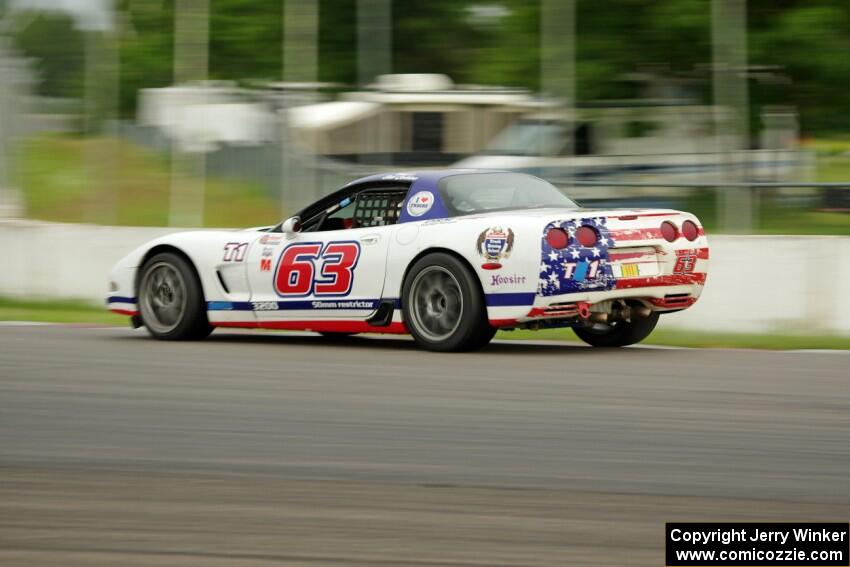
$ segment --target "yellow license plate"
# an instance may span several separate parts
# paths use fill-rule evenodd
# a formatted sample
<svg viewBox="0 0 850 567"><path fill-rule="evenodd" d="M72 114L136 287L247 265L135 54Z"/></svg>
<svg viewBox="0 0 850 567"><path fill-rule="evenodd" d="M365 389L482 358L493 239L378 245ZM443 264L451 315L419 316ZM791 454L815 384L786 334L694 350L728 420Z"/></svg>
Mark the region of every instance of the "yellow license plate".
<svg viewBox="0 0 850 567"><path fill-rule="evenodd" d="M637 277L639 274L639 265L636 263L631 263L627 264L621 264L621 277Z"/></svg>

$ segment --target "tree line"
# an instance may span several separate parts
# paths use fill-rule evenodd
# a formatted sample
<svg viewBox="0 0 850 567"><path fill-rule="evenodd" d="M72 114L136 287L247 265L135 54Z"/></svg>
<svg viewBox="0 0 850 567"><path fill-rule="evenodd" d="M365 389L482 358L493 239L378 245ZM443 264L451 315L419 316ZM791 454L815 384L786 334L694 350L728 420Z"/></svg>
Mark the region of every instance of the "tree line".
<svg viewBox="0 0 850 567"><path fill-rule="evenodd" d="M641 73L663 78L691 96L711 101L711 0L576 0L576 96L579 103L639 96L628 77ZM749 80L752 106L783 105L796 107L805 134L850 132L850 97L846 92L850 79L850 3L846 0L747 0ZM538 2L518 0L392 0L392 72L444 72L460 83L517 86L540 89L540 7ZM282 73L283 0L210 0L209 78L225 80L280 80ZM116 35L120 53L120 113L133 116L138 89L169 85L173 80L174 0L119 0ZM32 60L39 73L39 92L46 96L79 97L83 91L85 46L83 32L75 29L70 18L56 13L41 13L13 32L17 47ZM356 81L356 0L321 0L319 8L319 80L351 84Z"/></svg>

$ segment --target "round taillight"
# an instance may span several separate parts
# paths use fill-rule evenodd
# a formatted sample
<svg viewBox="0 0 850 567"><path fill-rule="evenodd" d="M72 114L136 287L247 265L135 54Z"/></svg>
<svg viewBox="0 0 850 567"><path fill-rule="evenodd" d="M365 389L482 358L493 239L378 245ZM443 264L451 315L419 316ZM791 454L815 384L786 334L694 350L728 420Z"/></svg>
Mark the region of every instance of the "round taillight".
<svg viewBox="0 0 850 567"><path fill-rule="evenodd" d="M587 247L595 246L598 241L598 234L596 230L589 226L584 225L576 229L575 235L576 239L582 246Z"/></svg>
<svg viewBox="0 0 850 567"><path fill-rule="evenodd" d="M568 246L569 237L566 231L560 228L551 228L546 235L546 240L551 247L555 249L562 249Z"/></svg>
<svg viewBox="0 0 850 567"><path fill-rule="evenodd" d="M677 239L678 235L678 230L672 222L668 221L664 221L661 225L661 233L664 239L669 242L673 242Z"/></svg>
<svg viewBox="0 0 850 567"><path fill-rule="evenodd" d="M694 222L686 219L682 225L682 233L685 238L690 241L694 241L698 236L698 228Z"/></svg>

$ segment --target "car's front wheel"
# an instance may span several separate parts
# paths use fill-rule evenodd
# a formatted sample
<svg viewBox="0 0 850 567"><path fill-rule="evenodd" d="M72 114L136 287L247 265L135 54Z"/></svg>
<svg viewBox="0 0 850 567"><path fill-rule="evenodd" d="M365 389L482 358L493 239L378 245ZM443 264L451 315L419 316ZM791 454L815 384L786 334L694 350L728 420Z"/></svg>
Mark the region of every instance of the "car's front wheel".
<svg viewBox="0 0 850 567"><path fill-rule="evenodd" d="M432 253L420 259L411 267L404 283L402 297L402 309L406 327L419 345L432 351L467 351L481 348L490 342L497 330L489 324L484 300L478 283L470 269L461 261L453 256L443 253Z"/></svg>
<svg viewBox="0 0 850 567"><path fill-rule="evenodd" d="M586 327L573 327L575 334L584 342L595 347L622 347L640 342L648 336L656 326L659 316L659 312L652 312L648 317L635 317L630 321L618 321L610 323L599 323Z"/></svg>
<svg viewBox="0 0 850 567"><path fill-rule="evenodd" d="M192 266L182 256L167 252L158 254L149 259L142 267L138 291L138 303L142 322L152 336L162 340L185 340L205 338L213 330L208 321L201 284Z"/></svg>

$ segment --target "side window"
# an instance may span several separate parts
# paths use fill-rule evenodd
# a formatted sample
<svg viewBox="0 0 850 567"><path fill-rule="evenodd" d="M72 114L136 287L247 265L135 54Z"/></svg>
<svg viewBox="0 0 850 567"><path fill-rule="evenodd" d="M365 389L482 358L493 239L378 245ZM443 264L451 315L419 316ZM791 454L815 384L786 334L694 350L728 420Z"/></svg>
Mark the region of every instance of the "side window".
<svg viewBox="0 0 850 567"><path fill-rule="evenodd" d="M321 211L311 218L304 222L302 232L319 232L345 230L354 228L392 225L398 222L402 205L408 191L408 187L384 186L373 188L367 188L351 194Z"/></svg>
<svg viewBox="0 0 850 567"><path fill-rule="evenodd" d="M317 232L348 229L353 227L353 218L355 207L354 202L356 201L351 197L347 197L338 203L333 205L321 214L315 216L304 223L302 232Z"/></svg>
<svg viewBox="0 0 850 567"><path fill-rule="evenodd" d="M392 225L397 223L400 215L401 207L407 193L406 189L387 188L363 191L356 196L353 220L356 227L368 227Z"/></svg>

